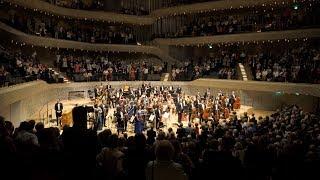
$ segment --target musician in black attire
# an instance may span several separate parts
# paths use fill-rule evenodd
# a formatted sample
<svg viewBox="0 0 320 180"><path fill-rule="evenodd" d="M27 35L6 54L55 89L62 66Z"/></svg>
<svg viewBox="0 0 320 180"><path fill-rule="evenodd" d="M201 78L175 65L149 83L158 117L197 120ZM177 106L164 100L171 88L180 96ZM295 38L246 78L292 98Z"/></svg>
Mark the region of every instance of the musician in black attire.
<svg viewBox="0 0 320 180"><path fill-rule="evenodd" d="M98 91L97 85L96 87L95 85L94 92L95 98L97 98L99 96Z"/></svg>
<svg viewBox="0 0 320 180"><path fill-rule="evenodd" d="M198 103L198 111L200 115L200 122L204 121L203 120L203 116L205 108L204 104L204 100L203 99L199 105Z"/></svg>
<svg viewBox="0 0 320 180"><path fill-rule="evenodd" d="M182 93L182 91L181 87L178 87L176 90L177 93L180 94Z"/></svg>
<svg viewBox="0 0 320 180"><path fill-rule="evenodd" d="M121 107L117 107L117 112L116 110L115 115L117 123L117 132L119 136L120 130L123 134L124 130L124 118L123 113L120 108Z"/></svg>
<svg viewBox="0 0 320 180"><path fill-rule="evenodd" d="M192 110L192 102L191 101L187 104L188 112L188 118L189 124L191 122Z"/></svg>
<svg viewBox="0 0 320 180"><path fill-rule="evenodd" d="M161 113L159 108L157 105L154 110L155 119L156 123L156 128L157 130L160 126Z"/></svg>
<svg viewBox="0 0 320 180"><path fill-rule="evenodd" d="M178 123L181 123L182 119L182 114L184 110L184 107L182 101L181 101L177 104L176 108L178 113Z"/></svg>
<svg viewBox="0 0 320 180"><path fill-rule="evenodd" d="M130 105L126 111L126 115L124 121L124 131L127 131L127 123L133 115L135 115L137 110L136 109L136 105L135 107L134 102L130 102Z"/></svg>
<svg viewBox="0 0 320 180"><path fill-rule="evenodd" d="M63 105L60 101L59 99L55 105L56 117L57 122L57 126L59 126L59 123L61 123L60 119L62 115Z"/></svg>

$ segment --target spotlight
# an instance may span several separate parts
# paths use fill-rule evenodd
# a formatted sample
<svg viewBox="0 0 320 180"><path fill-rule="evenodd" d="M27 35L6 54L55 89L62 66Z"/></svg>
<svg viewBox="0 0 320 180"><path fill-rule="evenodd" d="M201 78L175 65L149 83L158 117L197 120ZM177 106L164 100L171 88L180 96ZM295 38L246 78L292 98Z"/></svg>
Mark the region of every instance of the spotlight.
<svg viewBox="0 0 320 180"><path fill-rule="evenodd" d="M297 3L293 4L293 8L294 10L298 10L299 9L299 5L300 4Z"/></svg>

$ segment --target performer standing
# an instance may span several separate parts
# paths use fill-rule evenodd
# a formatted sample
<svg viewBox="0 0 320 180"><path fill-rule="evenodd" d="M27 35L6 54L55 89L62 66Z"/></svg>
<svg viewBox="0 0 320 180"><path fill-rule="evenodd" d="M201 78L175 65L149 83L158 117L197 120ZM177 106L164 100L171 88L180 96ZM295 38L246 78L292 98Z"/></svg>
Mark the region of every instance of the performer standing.
<svg viewBox="0 0 320 180"><path fill-rule="evenodd" d="M98 130L102 130L103 124L104 124L103 119L103 109L99 106L96 104L95 107L95 113L97 128Z"/></svg>
<svg viewBox="0 0 320 180"><path fill-rule="evenodd" d="M182 101L181 99L179 103L178 103L176 108L178 113L178 123L181 123L182 119L183 109L184 111L184 106Z"/></svg>
<svg viewBox="0 0 320 180"><path fill-rule="evenodd" d="M133 101L132 102L131 100L130 105L126 111L128 112L126 112L127 116L126 114L127 118L126 116L125 120L126 118L124 126L124 130L127 131L127 121L133 116L136 114L137 109Z"/></svg>
<svg viewBox="0 0 320 180"><path fill-rule="evenodd" d="M158 106L156 106L154 110L155 119L156 123L156 128L157 130L160 126L161 114L161 112Z"/></svg>
<svg viewBox="0 0 320 180"><path fill-rule="evenodd" d="M144 126L144 122L143 118L144 114L142 111L142 109L140 106L139 109L137 113L137 115L135 119L135 131L133 132L137 133L135 134L142 133Z"/></svg>
<svg viewBox="0 0 320 180"><path fill-rule="evenodd" d="M62 115L63 105L60 101L60 100L59 98L56 104L55 103L56 118L57 122L57 126L59 126L59 123L61 126L61 120L60 119Z"/></svg>
<svg viewBox="0 0 320 180"><path fill-rule="evenodd" d="M123 111L122 113L120 107L117 107L117 109L115 115L117 123L117 132L119 136L120 130L123 134L124 130L124 118Z"/></svg>

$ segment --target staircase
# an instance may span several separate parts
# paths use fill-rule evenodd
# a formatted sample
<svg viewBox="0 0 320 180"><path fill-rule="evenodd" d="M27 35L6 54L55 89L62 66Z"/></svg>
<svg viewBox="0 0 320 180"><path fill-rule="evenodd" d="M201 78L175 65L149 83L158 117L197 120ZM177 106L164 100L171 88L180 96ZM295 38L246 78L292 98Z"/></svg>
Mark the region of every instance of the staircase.
<svg viewBox="0 0 320 180"><path fill-rule="evenodd" d="M245 70L248 78L248 80L254 80L254 76L256 75L253 75L251 70L250 66L246 64L247 65L244 65Z"/></svg>
<svg viewBox="0 0 320 180"><path fill-rule="evenodd" d="M160 80L161 81L169 81L170 73L162 73Z"/></svg>
<svg viewBox="0 0 320 180"><path fill-rule="evenodd" d="M62 72L61 72L56 68L52 68L52 69L54 72L57 78L58 77L60 78L58 79L63 78L63 82L61 83L71 83L71 80L67 78L67 77L66 73Z"/></svg>
<svg viewBox="0 0 320 180"><path fill-rule="evenodd" d="M63 72L58 73L60 74L60 75L63 79L63 83L71 83L71 81L68 77L67 79L67 75Z"/></svg>
<svg viewBox="0 0 320 180"><path fill-rule="evenodd" d="M66 83L72 83L65 77L63 77L63 82Z"/></svg>
<svg viewBox="0 0 320 180"><path fill-rule="evenodd" d="M248 78L244 65L241 63L238 64L240 71L240 75L239 75L242 80L244 81L248 81Z"/></svg>

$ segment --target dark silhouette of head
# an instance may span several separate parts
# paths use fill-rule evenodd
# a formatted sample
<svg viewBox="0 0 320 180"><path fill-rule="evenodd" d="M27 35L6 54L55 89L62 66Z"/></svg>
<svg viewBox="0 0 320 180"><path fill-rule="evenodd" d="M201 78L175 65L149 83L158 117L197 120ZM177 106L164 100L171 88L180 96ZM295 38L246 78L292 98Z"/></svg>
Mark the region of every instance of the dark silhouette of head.
<svg viewBox="0 0 320 180"><path fill-rule="evenodd" d="M42 122L38 122L35 126L36 131L38 132L44 129L44 124Z"/></svg>
<svg viewBox="0 0 320 180"><path fill-rule="evenodd" d="M144 134L140 133L139 133L135 135L134 140L135 138L136 147L140 149L141 149L145 148L146 144L146 138Z"/></svg>
<svg viewBox="0 0 320 180"><path fill-rule="evenodd" d="M78 107L74 107L72 111L73 123L73 127L81 128L86 129L87 127L87 111L85 107L81 106L76 106Z"/></svg>
<svg viewBox="0 0 320 180"><path fill-rule="evenodd" d="M30 122L24 121L20 123L19 130L21 130L30 131L31 127L32 126L28 123Z"/></svg>
<svg viewBox="0 0 320 180"><path fill-rule="evenodd" d="M172 160L174 153L174 148L171 143L167 140L162 140L160 141L159 141L157 145L155 150L156 158L157 160L162 161L168 161Z"/></svg>
<svg viewBox="0 0 320 180"><path fill-rule="evenodd" d="M109 147L113 149L118 147L118 136L116 134L112 134L109 138Z"/></svg>

